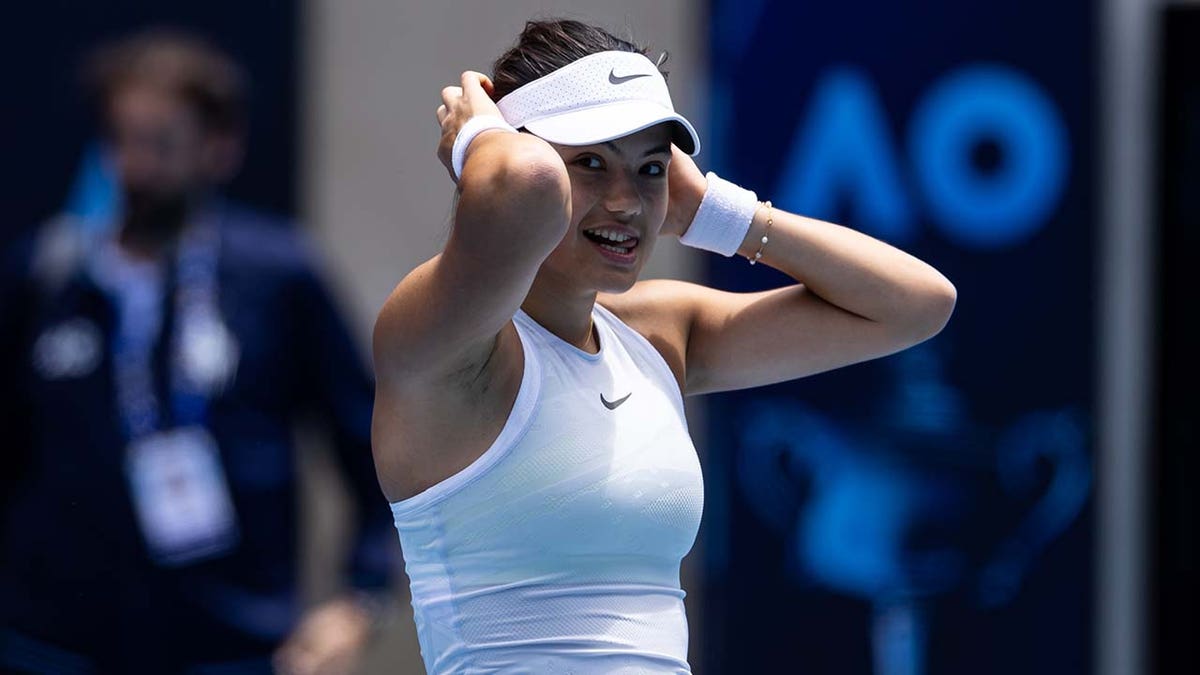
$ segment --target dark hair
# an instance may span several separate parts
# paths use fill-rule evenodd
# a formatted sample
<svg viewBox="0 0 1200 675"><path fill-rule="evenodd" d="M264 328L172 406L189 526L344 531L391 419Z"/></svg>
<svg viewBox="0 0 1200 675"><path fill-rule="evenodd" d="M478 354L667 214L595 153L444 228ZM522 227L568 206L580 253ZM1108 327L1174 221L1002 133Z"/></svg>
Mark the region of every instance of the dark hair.
<svg viewBox="0 0 1200 675"><path fill-rule="evenodd" d="M624 51L646 55L648 50L629 41L619 38L600 28L577 21L565 19L547 19L527 22L515 45L496 60L493 66L494 99L498 100L512 91L588 55L606 51ZM665 53L659 60L660 65L665 58Z"/></svg>
<svg viewBox="0 0 1200 675"><path fill-rule="evenodd" d="M103 118L106 114L106 106L117 91L128 85L145 85L157 88L180 99L192 108L209 131L224 133L239 133L244 130L246 118L246 78L242 70L228 55L201 38L175 29L153 28L102 46L94 51L85 62L83 74L85 88L99 109Z"/></svg>

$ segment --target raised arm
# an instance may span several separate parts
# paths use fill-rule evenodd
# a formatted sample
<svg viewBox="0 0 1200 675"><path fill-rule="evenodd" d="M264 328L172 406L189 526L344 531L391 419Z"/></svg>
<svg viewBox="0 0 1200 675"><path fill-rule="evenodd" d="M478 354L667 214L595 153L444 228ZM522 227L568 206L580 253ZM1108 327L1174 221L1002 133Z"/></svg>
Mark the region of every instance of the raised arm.
<svg viewBox="0 0 1200 675"><path fill-rule="evenodd" d="M846 227L763 206L758 209L737 254L751 259L759 251L769 216L772 222L760 262L785 272L798 283L760 293L730 293L681 282L666 281L641 283L625 298L613 296L614 309L647 327L664 337L668 355L675 341L687 394L754 387L797 378L894 353L936 335L949 319L956 301L956 288L933 267L894 247ZM687 156L676 150L670 171L671 207L662 233L682 236L695 215L707 181Z"/></svg>
<svg viewBox="0 0 1200 675"><path fill-rule="evenodd" d="M489 351L497 333L512 318L530 287L539 266L563 237L570 219L570 187L563 161L549 144L531 135L491 130L478 135L469 147L458 186L459 198L451 233L443 252L415 269L397 285L379 315L374 334L374 355L380 385L389 380L412 382L449 373ZM443 130L438 155L449 169L451 148L461 126L475 115L501 116L488 94L492 85L486 76L468 71L462 75L462 87L447 87L442 94L444 104L437 112Z"/></svg>

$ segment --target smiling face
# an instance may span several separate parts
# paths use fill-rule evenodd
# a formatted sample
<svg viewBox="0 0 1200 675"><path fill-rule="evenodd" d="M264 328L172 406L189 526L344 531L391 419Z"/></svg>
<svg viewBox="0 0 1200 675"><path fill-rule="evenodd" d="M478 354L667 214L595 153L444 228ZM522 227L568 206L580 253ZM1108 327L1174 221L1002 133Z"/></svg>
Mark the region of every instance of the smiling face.
<svg viewBox="0 0 1200 675"><path fill-rule="evenodd" d="M539 276L581 292L623 292L633 285L652 250L665 217L668 204L667 170L671 157L671 129L666 125L657 125L625 137L599 144L584 146L554 145L566 164L572 191L572 222L567 234L542 265Z"/></svg>

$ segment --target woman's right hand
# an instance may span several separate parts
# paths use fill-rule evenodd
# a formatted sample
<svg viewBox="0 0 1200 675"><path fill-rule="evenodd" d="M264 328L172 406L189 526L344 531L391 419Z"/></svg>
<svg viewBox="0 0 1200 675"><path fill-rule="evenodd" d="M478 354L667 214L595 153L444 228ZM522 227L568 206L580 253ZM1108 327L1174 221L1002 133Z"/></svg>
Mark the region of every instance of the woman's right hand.
<svg viewBox="0 0 1200 675"><path fill-rule="evenodd" d="M468 120L476 116L487 115L503 119L501 112L491 98L494 88L492 81L486 75L473 71L465 71L461 77L461 86L447 86L441 92L443 104L437 109L437 118L441 128L441 137L436 154L450 174L452 179L457 180L452 167L451 160L453 145L459 131Z"/></svg>

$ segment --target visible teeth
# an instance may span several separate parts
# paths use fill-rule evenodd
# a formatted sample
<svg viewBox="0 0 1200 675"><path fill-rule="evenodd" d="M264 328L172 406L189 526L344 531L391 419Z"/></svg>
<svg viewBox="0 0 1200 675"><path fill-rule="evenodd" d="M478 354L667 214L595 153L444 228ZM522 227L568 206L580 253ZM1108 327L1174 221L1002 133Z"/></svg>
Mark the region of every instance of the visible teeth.
<svg viewBox="0 0 1200 675"><path fill-rule="evenodd" d="M618 247L613 246L606 244L601 243L597 245L603 249L611 251L622 254L627 254L630 252L629 249Z"/></svg>
<svg viewBox="0 0 1200 675"><path fill-rule="evenodd" d="M605 228L599 228L601 229L589 230L589 232L593 235L619 243L624 242L632 238L631 236L617 231Z"/></svg>

